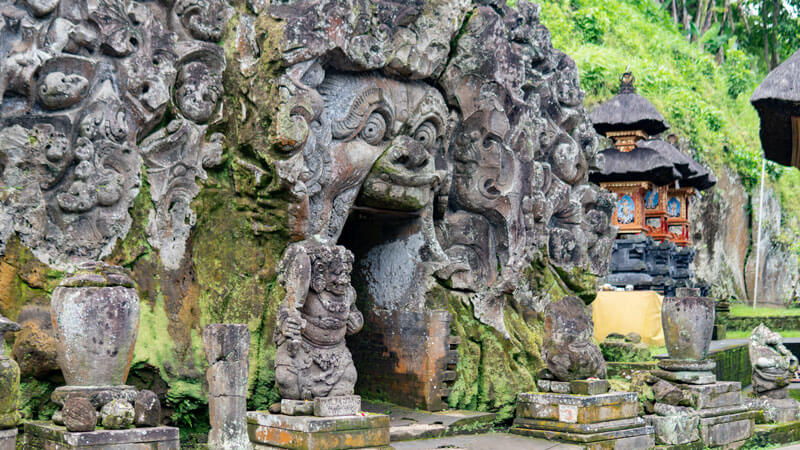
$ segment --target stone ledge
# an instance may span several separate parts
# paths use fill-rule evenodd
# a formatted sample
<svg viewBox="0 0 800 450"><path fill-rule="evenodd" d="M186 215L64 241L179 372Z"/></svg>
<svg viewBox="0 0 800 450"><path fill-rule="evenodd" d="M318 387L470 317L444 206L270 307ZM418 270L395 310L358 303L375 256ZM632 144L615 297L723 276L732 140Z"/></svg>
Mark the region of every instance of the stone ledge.
<svg viewBox="0 0 800 450"><path fill-rule="evenodd" d="M550 440L557 440L569 442L576 442L586 444L601 441L611 441L626 438L647 435L653 436L654 431L652 426L642 426L629 429L586 434L544 430L540 430L520 427L510 428L510 433L526 436L544 438Z"/></svg>
<svg viewBox="0 0 800 450"><path fill-rule="evenodd" d="M122 430L99 430L88 432L68 432L65 427L57 425L44 421L28 422L24 425L26 448L30 440L48 441L65 448L85 448L111 446L122 449L129 445L133 448L140 448L136 445L147 444L157 445L157 449L180 449L178 428L170 427L134 428Z"/></svg>
<svg viewBox="0 0 800 450"><path fill-rule="evenodd" d="M754 428L754 432L752 436L747 442L748 446L752 448L759 448L766 447L778 444L785 444L800 441L800 421L794 421L777 424L757 425Z"/></svg>
<svg viewBox="0 0 800 450"><path fill-rule="evenodd" d="M737 405L720 407L697 410L697 414L704 418L711 418L730 415L735 414L744 413L749 411L748 406L743 404L739 404Z"/></svg>
<svg viewBox="0 0 800 450"><path fill-rule="evenodd" d="M701 437L706 445L711 447L727 445L732 446L736 443L749 439L752 435L754 427L754 414L750 411L734 414L700 419L700 431Z"/></svg>
<svg viewBox="0 0 800 450"><path fill-rule="evenodd" d="M366 412L361 415L330 417L302 416L289 416L278 414L271 414L265 411L252 411L247 413L247 423L251 424L296 431L312 433L340 431L389 427L389 416Z"/></svg>
<svg viewBox="0 0 800 450"><path fill-rule="evenodd" d="M644 426L646 422L640 417L587 424L573 423L568 423L550 420L541 420L522 418L514 419L513 426L531 429L537 429L586 434L597 433L620 430Z"/></svg>
<svg viewBox="0 0 800 450"><path fill-rule="evenodd" d="M541 404L556 404L580 406L601 406L612 405L627 402L638 402L637 394L632 392L608 392L610 393L587 396L572 394L536 393L520 393L517 397L518 402Z"/></svg>
<svg viewBox="0 0 800 450"><path fill-rule="evenodd" d="M10 429L0 429L0 450L16 450L16 443L18 431L15 427Z"/></svg>
<svg viewBox="0 0 800 450"><path fill-rule="evenodd" d="M258 448L277 448L301 450L332 450L378 448L386 448L390 441L389 417L385 415L369 414L354 416L323 417L305 416L288 416L258 412L248 412L248 434L251 442Z"/></svg>

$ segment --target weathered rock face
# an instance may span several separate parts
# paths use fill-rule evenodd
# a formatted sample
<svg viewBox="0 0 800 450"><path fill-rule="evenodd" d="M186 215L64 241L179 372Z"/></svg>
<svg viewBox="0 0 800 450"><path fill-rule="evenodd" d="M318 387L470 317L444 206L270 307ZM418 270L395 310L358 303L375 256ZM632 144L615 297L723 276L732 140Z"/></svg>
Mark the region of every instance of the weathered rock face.
<svg viewBox="0 0 800 450"><path fill-rule="evenodd" d="M593 377L600 378L606 378L606 365L599 347L593 342L593 322L584 305L577 297L569 297L549 304L545 309L545 335L542 355L545 360L547 368L555 378L563 382Z"/></svg>
<svg viewBox="0 0 800 450"><path fill-rule="evenodd" d="M605 273L614 230L609 224L612 196L587 183L587 170L602 163L596 156L596 136L586 117L574 62L552 46L535 5L476 0L395 2L352 0L299 1L270 5L257 1L179 1L167 3L108 0L87 4L63 0L45 8L4 6L0 55L3 59L0 121L0 183L9 189L0 190L0 244L6 247L1 263L14 267L7 282L0 275L0 298L14 299L2 311L16 314L24 304L49 296L66 269L85 259L99 259L132 269L142 301L142 320L133 366L171 382L170 402L198 403L204 365L199 337L200 323L245 322L252 333L250 396L256 408L276 400L273 333L284 288L276 282L279 263L290 242L314 238L335 246L354 210L370 222L389 215L407 222L356 266L368 283L357 297L369 307L409 310L446 309L454 315L453 328L464 339L451 404L509 409L516 390L534 386L531 374L541 367L541 311L552 300L571 295L593 299L596 275Z"/></svg>
<svg viewBox="0 0 800 450"><path fill-rule="evenodd" d="M738 178L730 169L725 168L716 172L718 179L717 188L706 192L690 211L692 224L692 238L696 252L694 266L696 278L713 286L713 296L723 299L732 298L747 299L744 277L744 267L750 241L749 222L746 206L750 200L748 195Z"/></svg>
<svg viewBox="0 0 800 450"><path fill-rule="evenodd" d="M17 424L20 418L18 410L19 405L20 373L20 369L16 362L5 355L4 342L4 336L6 332L18 331L20 329L19 325L0 315L0 430L14 428Z"/></svg>

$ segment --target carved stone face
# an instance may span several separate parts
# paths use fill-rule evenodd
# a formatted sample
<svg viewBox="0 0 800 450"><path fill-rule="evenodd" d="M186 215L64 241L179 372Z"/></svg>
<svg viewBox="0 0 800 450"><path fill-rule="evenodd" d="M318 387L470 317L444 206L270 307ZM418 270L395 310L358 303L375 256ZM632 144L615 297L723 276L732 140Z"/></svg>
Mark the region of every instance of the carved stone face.
<svg viewBox="0 0 800 450"><path fill-rule="evenodd" d="M223 92L221 80L207 65L200 61L193 61L183 67L178 77L175 98L179 109L184 116L198 123L204 123L210 119Z"/></svg>
<svg viewBox="0 0 800 450"><path fill-rule="evenodd" d="M61 72L51 72L45 77L43 82L39 86L39 98L42 103L49 108L56 109L68 107L76 103L87 94L89 81L79 74L65 74Z"/></svg>

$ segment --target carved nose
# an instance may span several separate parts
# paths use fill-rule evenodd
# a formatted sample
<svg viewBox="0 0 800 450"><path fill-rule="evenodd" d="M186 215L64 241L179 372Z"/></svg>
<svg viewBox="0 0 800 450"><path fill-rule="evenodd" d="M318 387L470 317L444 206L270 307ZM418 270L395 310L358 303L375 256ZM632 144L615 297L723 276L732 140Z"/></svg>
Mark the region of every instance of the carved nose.
<svg viewBox="0 0 800 450"><path fill-rule="evenodd" d="M409 142L406 142L396 159L395 162L402 165L411 170L414 170L428 163L429 155L426 149L421 145L413 141Z"/></svg>

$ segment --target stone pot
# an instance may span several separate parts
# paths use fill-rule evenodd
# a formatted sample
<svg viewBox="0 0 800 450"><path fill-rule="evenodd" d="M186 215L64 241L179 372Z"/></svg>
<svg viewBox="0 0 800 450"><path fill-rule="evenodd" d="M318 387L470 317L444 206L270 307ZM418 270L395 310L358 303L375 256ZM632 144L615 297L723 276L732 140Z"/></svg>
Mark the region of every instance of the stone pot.
<svg viewBox="0 0 800 450"><path fill-rule="evenodd" d="M52 317L56 335L57 361L62 370L67 386L122 386L127 379L137 335L139 320L139 300L134 282L123 268L99 263L88 263L81 266L76 273L63 280L53 293L51 301Z"/></svg>
<svg viewBox="0 0 800 450"><path fill-rule="evenodd" d="M670 359L681 360L701 360L705 358L708 352L714 325L715 315L715 303L712 299L705 297L699 297L697 292L678 292L678 295L685 294L691 294L687 296L666 297L662 305L662 326Z"/></svg>

